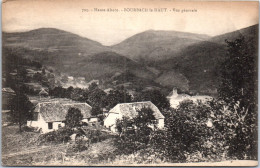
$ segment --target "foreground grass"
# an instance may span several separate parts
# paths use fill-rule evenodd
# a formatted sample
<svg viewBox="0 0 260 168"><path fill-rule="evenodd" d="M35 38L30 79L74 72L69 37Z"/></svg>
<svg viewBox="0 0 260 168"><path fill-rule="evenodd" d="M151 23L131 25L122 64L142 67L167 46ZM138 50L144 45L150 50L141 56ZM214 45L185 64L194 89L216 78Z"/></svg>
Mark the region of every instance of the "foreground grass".
<svg viewBox="0 0 260 168"><path fill-rule="evenodd" d="M113 137L104 141L91 144L91 146L86 150L81 152L77 152L70 149L72 145L68 143L64 144L48 144L40 145L38 139L40 135L39 133L27 132L19 132L18 126L8 126L2 128L2 164L5 166L21 166L44 165L59 165L63 164L74 163L74 161L81 162L88 165L92 165L97 164L101 162L108 162L114 158L114 151L117 149L113 146L114 141Z"/></svg>
<svg viewBox="0 0 260 168"><path fill-rule="evenodd" d="M247 160L240 161L236 160L223 161L219 162L183 163L172 163L160 158L156 157L155 155L146 153L146 150L136 152L132 154L122 154L123 152L118 150L115 144L116 142L114 138L112 137L97 143L92 143L88 149L80 152L78 152L71 150L71 144L68 143L64 144L51 144L39 145L37 140L40 134L38 133L26 132L18 133L18 126L9 126L7 127L3 127L2 140L2 165L5 166L115 166L113 165L122 166L147 166L151 165L170 166L215 166L213 165L222 166L242 166L240 165L249 166L255 166L259 163L257 161Z"/></svg>
<svg viewBox="0 0 260 168"><path fill-rule="evenodd" d="M2 127L2 155L8 154L11 153L23 151L29 148L38 147L37 140L40 134L39 133L29 132L19 132L19 129L17 125L14 125L10 126Z"/></svg>

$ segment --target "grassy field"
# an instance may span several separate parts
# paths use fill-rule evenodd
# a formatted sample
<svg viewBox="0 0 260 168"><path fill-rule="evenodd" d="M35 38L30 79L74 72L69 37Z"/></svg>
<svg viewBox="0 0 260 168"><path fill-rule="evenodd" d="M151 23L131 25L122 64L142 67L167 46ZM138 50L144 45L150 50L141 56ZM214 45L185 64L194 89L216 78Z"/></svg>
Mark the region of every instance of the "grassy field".
<svg viewBox="0 0 260 168"><path fill-rule="evenodd" d="M159 159L154 155L150 155L142 151L137 151L136 153L125 155L116 148L115 144L116 142L114 138L110 137L100 142L91 143L89 149L79 152L73 151L71 143L52 144L48 144L40 145L38 139L40 135L39 133L27 132L19 132L18 126L8 126L2 128L2 165L5 166L116 166L114 165L121 166L125 165L134 166L154 166L158 165L163 166L210 166L219 165L217 166L230 165L228 166L234 165L238 166L245 165L256 166L259 162L250 160L246 161L246 160L241 161L237 160L233 161L233 160L218 162L184 163L171 163L164 160Z"/></svg>
<svg viewBox="0 0 260 168"><path fill-rule="evenodd" d="M37 147L37 140L40 134L39 133L29 132L21 132L20 134L18 126L14 125L12 125L10 126L2 127L2 155L8 154L10 153L19 152L24 150L30 147L30 148Z"/></svg>
<svg viewBox="0 0 260 168"><path fill-rule="evenodd" d="M155 163L161 163L161 161L156 160L152 162L154 159L153 157L149 158L143 158L140 153L133 154L129 155L125 155L121 154L114 145L115 141L113 137L107 139L96 143L92 143L88 149L81 152L76 152L71 150L71 143L61 144L49 144L39 145L38 141L37 141L40 135L39 133L28 132L24 132L20 133L17 126L8 126L2 128L2 164L5 166L33 166L37 165L48 166L56 165L87 166L96 165L131 164L142 164Z"/></svg>
<svg viewBox="0 0 260 168"><path fill-rule="evenodd" d="M71 150L71 143L59 144L49 144L39 145L38 139L40 135L39 133L27 132L19 132L18 126L8 126L2 128L2 165L7 166L20 166L43 165L65 165L67 164L72 165L81 163L85 165L93 165L101 163L106 163L115 157L113 153L116 149L113 145L114 141L113 138L108 139L101 142L93 143L87 150L80 152L76 152Z"/></svg>

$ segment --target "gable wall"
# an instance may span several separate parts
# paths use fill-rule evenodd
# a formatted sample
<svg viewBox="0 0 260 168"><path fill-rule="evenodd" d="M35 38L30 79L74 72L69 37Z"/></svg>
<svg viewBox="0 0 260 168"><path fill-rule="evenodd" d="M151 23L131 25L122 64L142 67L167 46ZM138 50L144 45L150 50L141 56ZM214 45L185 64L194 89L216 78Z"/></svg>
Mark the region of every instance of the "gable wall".
<svg viewBox="0 0 260 168"><path fill-rule="evenodd" d="M53 129L48 129L48 123L44 121L44 120L41 115L40 113L38 116L38 120L36 121L27 121L27 126L31 127L40 128L41 128L43 133L46 133L51 131L56 130L59 128L59 123L61 126L62 127L66 126L64 125L66 124L59 121L55 122L51 122L53 123Z"/></svg>

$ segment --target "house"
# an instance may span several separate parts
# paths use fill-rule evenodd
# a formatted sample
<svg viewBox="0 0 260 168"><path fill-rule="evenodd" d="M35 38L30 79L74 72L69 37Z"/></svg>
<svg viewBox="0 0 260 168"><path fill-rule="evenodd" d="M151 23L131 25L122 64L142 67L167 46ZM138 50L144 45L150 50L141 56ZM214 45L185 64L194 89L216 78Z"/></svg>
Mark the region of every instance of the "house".
<svg viewBox="0 0 260 168"><path fill-rule="evenodd" d="M72 76L68 76L68 81L73 81L74 79L74 77Z"/></svg>
<svg viewBox="0 0 260 168"><path fill-rule="evenodd" d="M42 88L40 92L39 93L40 98L41 97L45 97L49 96L49 93L45 90L47 89Z"/></svg>
<svg viewBox="0 0 260 168"><path fill-rule="evenodd" d="M159 110L152 102L148 101L144 101L145 102L122 103L117 105L109 111L107 116L104 120L104 126L108 128L113 132L116 132L116 123L117 119L121 120L123 116L125 117L134 118L138 113L137 111L145 107L145 108L149 108L155 113L153 113L156 120L156 124L157 128L161 129L164 128L164 118L165 118Z"/></svg>
<svg viewBox="0 0 260 168"><path fill-rule="evenodd" d="M44 133L56 130L61 127L65 126L65 118L70 107L78 108L81 112L83 116L83 118L82 122L86 122L87 123L92 122L93 118L91 115L91 111L92 107L86 103L81 103L73 101L71 101L67 99L56 99L52 100L50 99L49 101L41 102L37 103L33 112L32 119L29 121L27 121L27 126L32 127L36 127Z"/></svg>
<svg viewBox="0 0 260 168"><path fill-rule="evenodd" d="M199 102L197 101L205 102L212 99L212 97L205 95L201 95L191 96L187 94L178 94L177 89L173 89L173 90L167 97L168 101L169 99L170 105L173 108L178 108L176 107L180 104L179 103L185 100L191 100L195 103Z"/></svg>

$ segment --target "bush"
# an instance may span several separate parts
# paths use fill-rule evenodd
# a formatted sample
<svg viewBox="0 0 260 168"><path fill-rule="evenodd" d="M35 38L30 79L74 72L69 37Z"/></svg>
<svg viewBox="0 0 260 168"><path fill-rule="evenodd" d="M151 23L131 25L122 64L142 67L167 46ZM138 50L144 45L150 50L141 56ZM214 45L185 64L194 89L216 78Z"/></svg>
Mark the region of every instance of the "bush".
<svg viewBox="0 0 260 168"><path fill-rule="evenodd" d="M153 111L149 108L147 108L143 107L142 109L138 110L137 109L138 115L132 119L125 117L124 116L121 120L117 120L116 125L117 129L120 133L120 137L118 137L117 142L116 144L119 149L120 150L124 151L124 154L128 154L133 153L141 149L145 149L146 147L149 143L150 139L150 135L152 131L151 127L150 129L150 124L152 124L155 119L153 115Z"/></svg>
<svg viewBox="0 0 260 168"><path fill-rule="evenodd" d="M118 154L133 154L140 153L140 151L145 151L162 160L165 160L169 162L192 162L215 161L221 161L229 159L257 159L257 117L256 113L247 111L250 109L242 108L239 104L239 102L228 104L219 100L213 100L205 103L200 102L196 103L192 101L184 101L175 109L171 109L163 112L165 119L165 126L164 130L149 130L146 124L147 122L142 123L138 117L133 119L125 118L117 122L117 128L120 134L115 140L115 145L118 149Z"/></svg>
<svg viewBox="0 0 260 168"><path fill-rule="evenodd" d="M25 126L22 128L22 131L29 132L37 132L37 128Z"/></svg>
<svg viewBox="0 0 260 168"><path fill-rule="evenodd" d="M43 143L50 143L48 142L55 143L64 143L69 141L70 139L70 137L73 133L74 132L70 129L64 127L59 129L55 131L54 131L44 134L40 135L39 139L38 140L40 144Z"/></svg>
<svg viewBox="0 0 260 168"><path fill-rule="evenodd" d="M224 159L226 148L228 146L226 138L222 136L226 135L225 131L217 127L217 126L212 120L213 111L209 105L200 103L196 104L191 101L183 101L176 110L172 110L165 112L166 121L165 122L165 131L160 132L154 132L152 139L152 144L158 151L162 153L170 160L175 162L178 161L204 161L205 157L207 161L215 161L219 159Z"/></svg>
<svg viewBox="0 0 260 168"><path fill-rule="evenodd" d="M244 110L239 108L239 105L233 106L229 106L223 102L214 100L204 104L200 103L196 104L190 101L183 101L176 110L165 111L164 114L166 118L165 123L165 131L156 131L152 133L151 138L150 145L152 145L153 149L158 152L169 160L174 162L179 161L193 162L200 161L219 161L227 159L256 159L256 146L257 142L255 137L251 135L257 135L255 122L249 124L247 123L248 113L239 111L237 110ZM250 120L252 120L251 116Z"/></svg>

